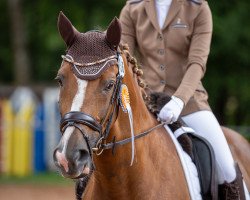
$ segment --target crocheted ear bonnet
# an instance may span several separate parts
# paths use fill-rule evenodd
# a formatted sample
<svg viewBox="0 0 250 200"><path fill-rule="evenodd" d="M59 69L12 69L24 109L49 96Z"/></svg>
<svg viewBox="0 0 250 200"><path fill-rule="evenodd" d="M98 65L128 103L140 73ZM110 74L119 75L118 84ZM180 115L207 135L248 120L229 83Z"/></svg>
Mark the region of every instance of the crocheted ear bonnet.
<svg viewBox="0 0 250 200"><path fill-rule="evenodd" d="M121 36L121 26L119 20L115 17L110 24L106 32L94 31L89 31L85 33L79 33L76 29L67 18L61 11L58 18L58 29L62 37L66 44L67 48L66 55L61 57L65 60L73 64L72 67L74 73L78 78L86 80L92 80L97 78L110 66L117 65L117 49L120 42Z"/></svg>

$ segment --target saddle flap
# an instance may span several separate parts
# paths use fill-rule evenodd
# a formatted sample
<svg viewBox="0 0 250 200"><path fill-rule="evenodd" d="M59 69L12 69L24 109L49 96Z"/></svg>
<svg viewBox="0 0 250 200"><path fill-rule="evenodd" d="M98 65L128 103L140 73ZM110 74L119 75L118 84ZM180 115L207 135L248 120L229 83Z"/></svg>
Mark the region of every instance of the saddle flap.
<svg viewBox="0 0 250 200"><path fill-rule="evenodd" d="M200 181L202 196L204 200L217 200L218 198L218 185L216 168L215 157L213 149L210 143L204 138L193 133L188 133L188 136L191 138L192 142L192 149L194 160L193 160L197 168L198 173Z"/></svg>

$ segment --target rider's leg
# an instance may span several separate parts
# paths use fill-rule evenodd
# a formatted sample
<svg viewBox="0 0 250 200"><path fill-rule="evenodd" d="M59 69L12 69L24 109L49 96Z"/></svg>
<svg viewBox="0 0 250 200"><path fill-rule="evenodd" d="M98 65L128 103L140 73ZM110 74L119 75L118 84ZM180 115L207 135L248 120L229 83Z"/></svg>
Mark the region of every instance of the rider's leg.
<svg viewBox="0 0 250 200"><path fill-rule="evenodd" d="M230 183L234 183L236 179L239 180L240 175L236 176L236 173L235 164L228 145L224 135L218 122L214 115L211 111L200 111L188 115L183 117L182 118L185 123L189 126L195 130L196 134L197 134L205 138L209 141L213 148L215 153L215 157L217 164L218 171L219 177L219 184Z"/></svg>
<svg viewBox="0 0 250 200"><path fill-rule="evenodd" d="M236 176L236 172L234 166L234 161L232 156L228 145L220 126L218 122L211 111L199 111L183 117L182 118L187 125L194 129L195 132L209 141L213 148L215 153L215 158L218 166L219 174L219 182L220 184L224 183L224 181L230 182L234 180Z"/></svg>

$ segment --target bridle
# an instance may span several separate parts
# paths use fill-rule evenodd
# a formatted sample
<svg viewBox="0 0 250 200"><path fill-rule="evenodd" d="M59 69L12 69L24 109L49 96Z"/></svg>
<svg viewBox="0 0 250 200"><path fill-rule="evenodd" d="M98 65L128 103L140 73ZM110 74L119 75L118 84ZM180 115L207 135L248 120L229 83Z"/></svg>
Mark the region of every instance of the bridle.
<svg viewBox="0 0 250 200"><path fill-rule="evenodd" d="M116 77L116 80L113 91L107 111L105 116L101 123L98 122L95 118L90 115L83 112L77 111L72 111L65 114L62 118L60 122L60 130L62 134L63 134L67 127L72 126L73 126L79 130L82 134L87 144L89 152L92 158L93 153L91 152L96 152L96 154L100 155L104 149L103 148L103 141L106 140L109 135L112 122L116 113L118 112L119 104L119 95L123 77L124 77L124 65L121 54L120 52L117 52L117 56L116 58L118 62L118 73ZM83 125L87 126L93 130L98 132L99 136L94 147L91 147L88 135L84 132L80 125L80 124ZM63 60L65 60L73 65L75 65L75 63L72 58L73 57L66 56L62 56ZM110 59L114 59L113 55ZM103 126L106 125L105 127Z"/></svg>
<svg viewBox="0 0 250 200"><path fill-rule="evenodd" d="M123 145L145 136L154 130L166 124L164 121L155 126L141 133L137 134L134 138L130 137L119 141L115 141L115 135L111 143L105 143L105 142L109 135L112 123L115 121L114 116L116 116L116 119L121 105L120 92L123 78L125 74L124 65L121 53L117 51L118 71L114 88L106 114L101 123L98 122L95 118L90 115L83 112L77 111L72 111L65 114L62 118L60 122L60 130L62 134L65 132L66 128L72 126L79 130L83 136L88 148L89 153L92 160L92 167L95 168L93 160L93 151L98 155L102 154L103 151L107 149L112 149L112 153L115 154L115 147ZM99 133L99 136L95 143L95 145L91 148L89 136L84 132L80 125L84 125ZM80 200L82 195L86 185L85 180L79 179L76 184L76 198ZM72 57L62 56L63 60L70 62L73 66L77 64L72 60ZM114 58L112 55L112 59Z"/></svg>
<svg viewBox="0 0 250 200"><path fill-rule="evenodd" d="M114 88L106 114L106 115L100 124L95 118L90 115L83 112L77 111L72 111L65 114L62 118L60 122L60 130L62 135L68 126L73 126L80 131L84 138L87 144L88 149L91 157L93 160L93 151L99 156L104 150L108 149L112 149L113 154L116 146L120 146L128 143L132 141L132 138L128 138L120 141L115 141L115 136L112 142L108 143L104 143L109 135L112 123L116 114L116 118L117 117L119 109L121 105L120 92L122 81L125 74L123 59L120 52L117 50L118 72ZM89 137L83 130L80 125L84 125L99 133L99 136L95 143L94 147L91 147ZM166 124L163 122L135 136L134 139L138 139L146 135L156 129ZM73 65L75 65L75 62L70 60L69 57L62 56L62 58ZM107 125L104 127L105 123Z"/></svg>

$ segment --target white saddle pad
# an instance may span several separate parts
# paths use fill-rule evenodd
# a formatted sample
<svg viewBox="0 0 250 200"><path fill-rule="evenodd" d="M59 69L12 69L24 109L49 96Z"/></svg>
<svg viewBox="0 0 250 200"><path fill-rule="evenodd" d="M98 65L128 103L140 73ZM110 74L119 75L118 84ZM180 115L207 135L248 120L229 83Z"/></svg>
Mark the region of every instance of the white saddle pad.
<svg viewBox="0 0 250 200"><path fill-rule="evenodd" d="M188 187L190 194L192 200L202 200L201 191L198 175L198 173L195 165L192 161L189 155L184 151L183 150L181 146L175 137L173 133L170 128L166 125L165 124L165 128L169 134L172 140L176 147L180 160L181 161L185 176L187 181Z"/></svg>

